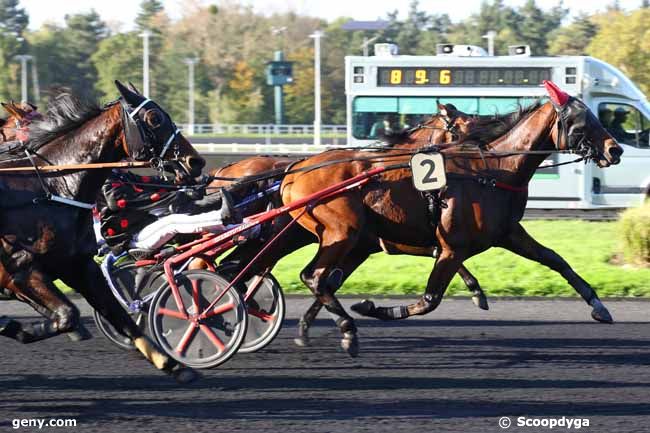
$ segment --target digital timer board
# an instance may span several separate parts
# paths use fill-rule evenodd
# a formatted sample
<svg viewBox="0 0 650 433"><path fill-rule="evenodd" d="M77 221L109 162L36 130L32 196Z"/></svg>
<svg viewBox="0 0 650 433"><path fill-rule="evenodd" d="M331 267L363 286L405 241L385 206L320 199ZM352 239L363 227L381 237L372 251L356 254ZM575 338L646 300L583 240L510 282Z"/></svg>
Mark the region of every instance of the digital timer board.
<svg viewBox="0 0 650 433"><path fill-rule="evenodd" d="M535 87L541 85L543 81L551 79L551 68L527 67L515 67L511 68L495 67L478 68L474 67L451 67L447 68L415 67L379 67L377 85L387 87L435 87L458 86L491 86L495 87L506 86Z"/></svg>

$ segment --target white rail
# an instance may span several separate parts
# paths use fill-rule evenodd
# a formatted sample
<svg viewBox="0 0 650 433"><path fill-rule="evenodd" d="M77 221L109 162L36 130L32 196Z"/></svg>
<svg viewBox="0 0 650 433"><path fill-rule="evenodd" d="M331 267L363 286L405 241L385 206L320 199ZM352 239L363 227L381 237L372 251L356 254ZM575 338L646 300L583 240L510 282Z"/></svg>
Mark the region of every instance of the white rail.
<svg viewBox="0 0 650 433"><path fill-rule="evenodd" d="M299 124L285 125L263 124L194 124L193 128L188 124L179 124L178 126L182 131L188 135L203 134L228 135L249 134L255 134L272 136L273 135L313 135L314 129L313 124ZM332 134L345 135L347 131L346 125L322 125L321 134Z"/></svg>

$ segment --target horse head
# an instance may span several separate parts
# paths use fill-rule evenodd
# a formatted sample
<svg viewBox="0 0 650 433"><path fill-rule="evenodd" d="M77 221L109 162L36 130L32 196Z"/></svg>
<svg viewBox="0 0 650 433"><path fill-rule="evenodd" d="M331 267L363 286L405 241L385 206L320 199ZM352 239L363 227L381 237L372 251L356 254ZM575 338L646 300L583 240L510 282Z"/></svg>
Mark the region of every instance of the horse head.
<svg viewBox="0 0 650 433"><path fill-rule="evenodd" d="M38 112L38 107L28 102L17 103L13 102L7 103L0 103L10 115L7 119L3 119L0 125L0 133L4 142L16 140L26 141L30 138L26 127L33 121L42 119L42 114Z"/></svg>
<svg viewBox="0 0 650 433"><path fill-rule="evenodd" d="M545 86L557 114L557 132L554 137L555 147L560 150L572 150L588 159L593 160L600 168L618 164L623 153L623 149L604 127L587 106L580 100L569 95L552 82L544 81Z"/></svg>
<svg viewBox="0 0 650 433"><path fill-rule="evenodd" d="M199 176L205 164L205 160L196 151L175 125L168 113L163 110L158 104L142 95L133 87L129 88L118 81L114 81L121 96L124 143L125 153L133 159L141 161L151 160L156 166L175 172L178 180Z"/></svg>

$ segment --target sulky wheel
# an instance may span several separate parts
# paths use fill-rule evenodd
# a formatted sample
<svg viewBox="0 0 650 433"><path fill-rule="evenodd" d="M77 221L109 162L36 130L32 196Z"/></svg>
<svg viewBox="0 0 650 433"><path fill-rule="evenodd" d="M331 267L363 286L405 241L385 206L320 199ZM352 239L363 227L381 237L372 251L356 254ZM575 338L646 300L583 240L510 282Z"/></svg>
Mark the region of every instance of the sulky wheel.
<svg viewBox="0 0 650 433"><path fill-rule="evenodd" d="M213 368L225 362L236 353L244 340L247 327L247 316L244 302L238 291L234 288L223 291L229 284L227 280L217 274L202 270L189 270L177 275L176 280L179 298L183 307L179 307L170 284L163 287L153 299L149 312L149 321L150 331L161 347L170 357L188 366L195 368ZM204 319L197 316L210 305L216 298L220 298Z"/></svg>
<svg viewBox="0 0 650 433"><path fill-rule="evenodd" d="M156 291L167 282L162 271L152 271L147 268L137 267L132 259L126 258L118 261L111 271L111 279L116 290L123 301L129 304L129 308L125 307L136 324L145 334L149 335L147 315L149 305ZM112 343L125 350L136 350L131 339L117 332L107 319L102 316L95 310L93 316L96 325L100 332Z"/></svg>
<svg viewBox="0 0 650 433"><path fill-rule="evenodd" d="M246 300L248 319L248 327L245 340L239 350L240 353L252 353L260 350L272 342L281 329L285 313L285 299L280 285L270 271L266 273L254 276L239 287L240 291L254 289L253 293ZM227 263L217 267L217 273L226 276L230 279L236 276L238 269L235 263Z"/></svg>

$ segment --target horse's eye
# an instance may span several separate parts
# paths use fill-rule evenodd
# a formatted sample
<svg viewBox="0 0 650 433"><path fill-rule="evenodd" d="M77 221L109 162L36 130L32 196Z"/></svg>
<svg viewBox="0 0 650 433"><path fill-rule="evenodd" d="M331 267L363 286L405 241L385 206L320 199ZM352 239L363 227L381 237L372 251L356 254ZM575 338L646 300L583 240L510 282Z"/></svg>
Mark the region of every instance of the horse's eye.
<svg viewBox="0 0 650 433"><path fill-rule="evenodd" d="M145 114L145 120L147 124L153 128L156 128L160 126L162 122L162 116L161 114L158 110L154 109L150 109L152 110L148 110Z"/></svg>

